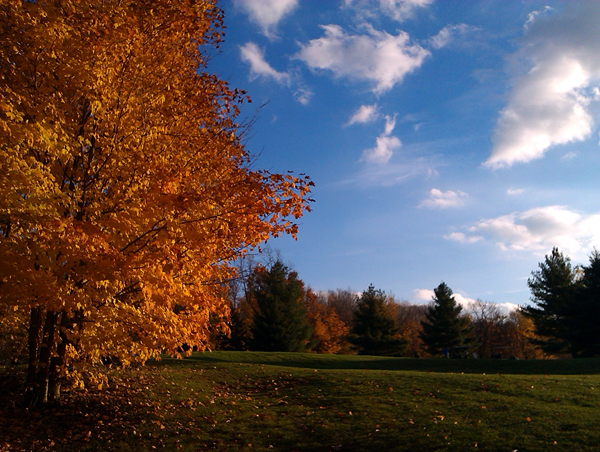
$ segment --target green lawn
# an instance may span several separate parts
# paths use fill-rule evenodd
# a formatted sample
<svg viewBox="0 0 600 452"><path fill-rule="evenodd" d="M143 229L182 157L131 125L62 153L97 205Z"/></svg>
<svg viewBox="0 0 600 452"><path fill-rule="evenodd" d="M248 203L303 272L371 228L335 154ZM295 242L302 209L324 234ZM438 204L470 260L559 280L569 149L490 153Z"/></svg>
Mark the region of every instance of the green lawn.
<svg viewBox="0 0 600 452"><path fill-rule="evenodd" d="M274 353L214 352L196 354L185 360L166 359L143 368L111 373L109 390L70 393L62 405L31 413L10 405L2 409L0 450L64 450L71 451L102 450L143 451L156 449L195 451L213 450L352 451L458 451L477 450L500 451L559 451L600 450L600 360L510 361L421 359ZM3 385L14 391L13 380L5 376Z"/></svg>

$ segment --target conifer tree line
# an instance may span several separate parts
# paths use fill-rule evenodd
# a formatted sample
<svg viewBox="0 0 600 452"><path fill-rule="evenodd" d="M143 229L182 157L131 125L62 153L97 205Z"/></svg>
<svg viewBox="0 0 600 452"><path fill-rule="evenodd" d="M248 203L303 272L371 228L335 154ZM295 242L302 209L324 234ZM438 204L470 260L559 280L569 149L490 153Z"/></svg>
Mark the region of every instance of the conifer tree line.
<svg viewBox="0 0 600 452"><path fill-rule="evenodd" d="M310 351L322 353L352 353L394 356L429 356L527 359L564 356L586 357L600 355L600 336L594 322L600 315L600 260L598 251L593 252L588 266L571 267L569 259L554 249L528 281L532 296L530 305L505 314L495 303L478 300L467 308L457 303L450 287L442 281L434 290L434 295L429 305L413 305L398 301L372 285L361 293L340 289L317 294L278 258L267 265L253 265L241 270L245 277L235 282L230 289L231 311L230 336L222 335L215 339L215 348L246 350L285 351Z"/></svg>

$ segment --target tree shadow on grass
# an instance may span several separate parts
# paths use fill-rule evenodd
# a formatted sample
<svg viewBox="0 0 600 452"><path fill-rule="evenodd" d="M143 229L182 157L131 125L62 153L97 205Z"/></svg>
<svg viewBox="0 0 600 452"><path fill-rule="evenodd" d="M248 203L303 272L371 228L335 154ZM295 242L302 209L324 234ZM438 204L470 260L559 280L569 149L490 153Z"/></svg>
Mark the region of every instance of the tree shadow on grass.
<svg viewBox="0 0 600 452"><path fill-rule="evenodd" d="M201 364L236 363L267 365L308 369L365 370L408 371L450 373L489 373L533 375L555 375L600 374L600 358L578 359L534 360L497 360L475 359L411 358L399 358L347 355L320 355L303 353L263 352L196 352L190 357L180 360L166 358L160 363L171 365L189 365L193 363Z"/></svg>

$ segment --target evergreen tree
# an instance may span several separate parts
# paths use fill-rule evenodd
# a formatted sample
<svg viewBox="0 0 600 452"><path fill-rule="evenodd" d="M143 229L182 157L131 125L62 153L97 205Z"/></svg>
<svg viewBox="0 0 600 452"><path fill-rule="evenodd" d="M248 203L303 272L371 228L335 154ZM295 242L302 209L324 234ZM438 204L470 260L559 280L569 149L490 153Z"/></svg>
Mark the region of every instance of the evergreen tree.
<svg viewBox="0 0 600 452"><path fill-rule="evenodd" d="M302 302L304 291L304 287L296 272L291 272L281 261L276 261L268 271L263 267L257 267L252 277L251 285L257 308L252 326L253 344L253 350L296 352L305 351L311 334L311 328L307 321L307 312Z"/></svg>
<svg viewBox="0 0 600 452"><path fill-rule="evenodd" d="M539 264L539 270L532 272L532 277L528 279L528 284L532 294L531 300L534 304L523 308L522 312L533 320L537 334L541 338L532 340L533 343L541 347L544 352L550 354L569 352L568 330L569 318L573 313L573 302L576 295L578 285L575 281L575 273L570 264L570 259L559 252L557 248L553 248L552 253L546 256L544 262Z"/></svg>
<svg viewBox="0 0 600 452"><path fill-rule="evenodd" d="M567 313L565 336L569 343L571 353L576 357L595 357L600 356L600 330L598 323L600 316L600 253L595 250L590 257L590 264L582 268L583 272L581 279L575 284L573 300L570 304Z"/></svg>
<svg viewBox="0 0 600 452"><path fill-rule="evenodd" d="M452 290L443 282L434 290L434 295L433 299L434 305L429 307L426 316L426 320L422 322L423 331L420 336L428 352L432 355L440 355L446 350L451 351L455 348L460 346L475 347L475 339L473 335L473 327L471 326L469 317L461 316L462 308L454 299Z"/></svg>
<svg viewBox="0 0 600 452"><path fill-rule="evenodd" d="M371 355L401 356L404 352L406 345L406 341L398 336L398 331L393 318L386 305L387 298L384 292L376 289L371 284L367 291L363 292L354 315L354 325L351 332L351 342L358 347L360 354Z"/></svg>

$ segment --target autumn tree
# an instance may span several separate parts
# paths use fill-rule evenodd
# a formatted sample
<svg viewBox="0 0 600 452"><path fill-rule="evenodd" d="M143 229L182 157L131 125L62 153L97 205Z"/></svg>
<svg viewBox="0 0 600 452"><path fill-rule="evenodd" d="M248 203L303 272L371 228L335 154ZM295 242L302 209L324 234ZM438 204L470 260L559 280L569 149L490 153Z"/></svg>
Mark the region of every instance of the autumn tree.
<svg viewBox="0 0 600 452"><path fill-rule="evenodd" d="M312 328L311 347L315 352L329 354L349 352L349 344L347 340L349 329L346 325L339 317L334 309L326 303L327 299L320 299L309 287L305 292L303 300L305 306L307 310L307 319Z"/></svg>
<svg viewBox="0 0 600 452"><path fill-rule="evenodd" d="M422 323L425 318L427 311L427 306L423 305L415 305L404 302L396 304L396 314L395 318L399 333L407 342L406 348L405 352L406 356L420 356L425 350L422 340L420 336L423 330Z"/></svg>
<svg viewBox="0 0 600 452"><path fill-rule="evenodd" d="M354 320L354 313L356 309L358 301L358 295L349 289L328 290L327 297L327 303L336 313L339 318L344 322L347 327L351 328Z"/></svg>
<svg viewBox="0 0 600 452"><path fill-rule="evenodd" d="M235 274L229 261L270 237L298 231L294 221L308 208L309 179L251 169L254 164L240 141L244 130L235 121L245 95L209 73L206 54L222 40L222 14L213 0L141 0L133 3L114 0L0 0L0 280L2 309L25 319L29 354L27 381L31 403L57 399L66 376L76 377L84 363L99 363L104 355L116 356L123 364L156 356L162 351L174 353L182 342L202 348L208 347L210 316L223 326L229 310L223 283Z"/></svg>
<svg viewBox="0 0 600 452"><path fill-rule="evenodd" d="M389 309L386 305L388 300L384 292L376 289L371 284L368 289L362 294L358 302L356 310L354 314L354 325L351 331L350 339L353 344L358 347L360 354L372 355L382 355L401 356L405 350L406 342L403 338L399 336L394 320Z"/></svg>
<svg viewBox="0 0 600 452"><path fill-rule="evenodd" d="M253 319L252 330L253 341L252 346L253 350L295 352L308 350L312 331L307 321L307 312L303 303L304 291L304 284L298 277L297 273L289 270L281 261L276 261L269 269L260 266L255 269L252 279L251 286L257 309Z"/></svg>
<svg viewBox="0 0 600 452"><path fill-rule="evenodd" d="M469 313L471 317L473 329L477 340L477 353L480 358L491 358L498 354L500 350L510 349L513 345L506 342L502 336L501 332L503 323L507 320L507 316L501 313L499 308L495 303L478 300L469 308Z"/></svg>
<svg viewBox="0 0 600 452"><path fill-rule="evenodd" d="M422 322L423 330L421 337L427 349L428 353L435 356L443 353L445 349L451 352L458 347L472 347L474 344L473 329L470 323L470 318L462 315L462 308L454 299L452 290L443 282L434 290L433 305L429 307L426 316L426 320Z"/></svg>

